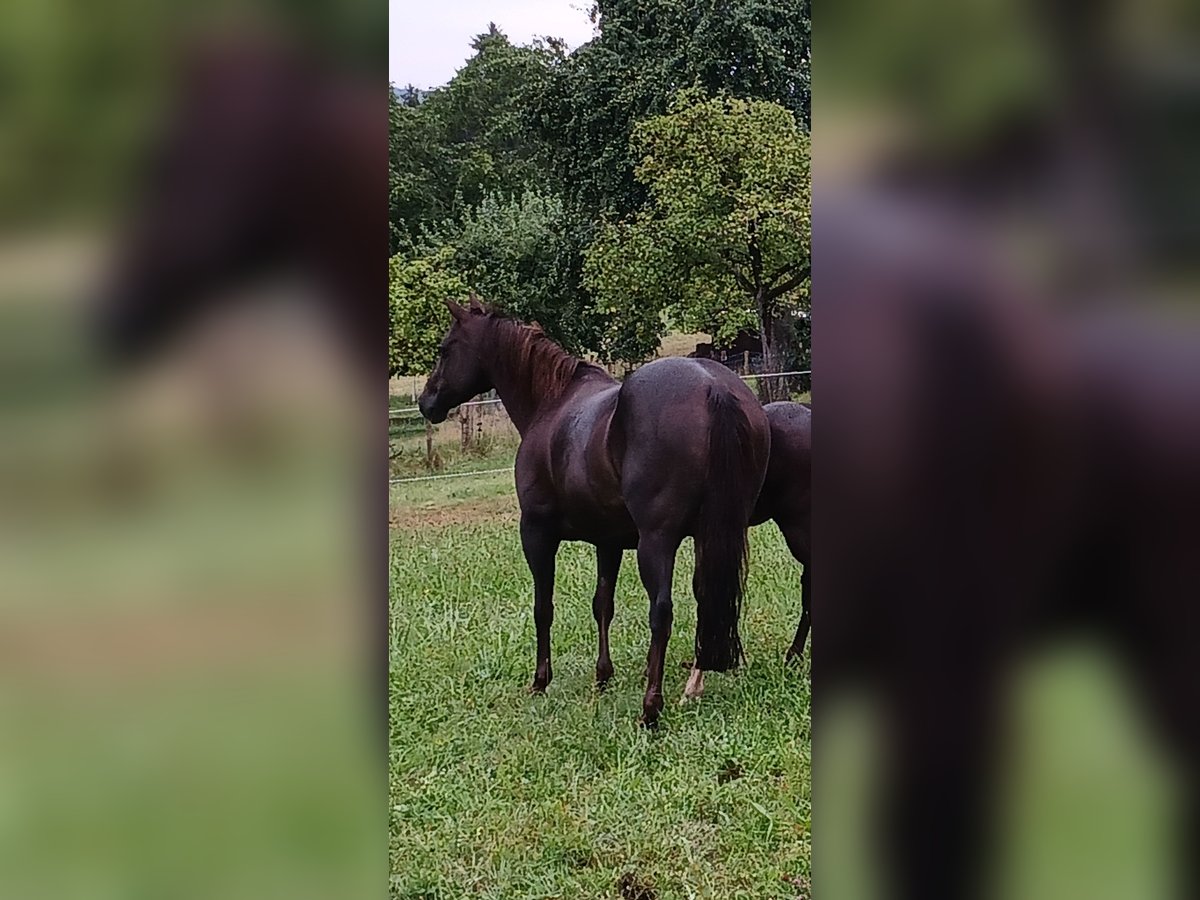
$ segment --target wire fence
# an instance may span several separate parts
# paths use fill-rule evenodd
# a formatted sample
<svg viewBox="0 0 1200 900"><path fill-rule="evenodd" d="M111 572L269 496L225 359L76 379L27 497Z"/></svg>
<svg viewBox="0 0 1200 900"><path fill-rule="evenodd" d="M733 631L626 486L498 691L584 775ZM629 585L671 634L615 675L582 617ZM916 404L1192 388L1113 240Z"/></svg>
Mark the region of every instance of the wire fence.
<svg viewBox="0 0 1200 900"><path fill-rule="evenodd" d="M420 412L419 408L414 406L409 408L389 411L389 421L396 420ZM464 407L473 407L503 403L499 398L492 398L488 399L469 401L460 405L457 409Z"/></svg>
<svg viewBox="0 0 1200 900"><path fill-rule="evenodd" d="M453 473L449 473L421 476L397 478L388 480L390 484L397 484L459 478L486 475L513 471L513 467L503 467L499 468Z"/></svg>
<svg viewBox="0 0 1200 900"><path fill-rule="evenodd" d="M811 376L811 369L764 373L751 373L739 375L744 380L755 380L759 379L807 376ZM503 402L497 397L488 397L484 399L468 401L451 410L451 415L456 410L465 407L473 407L499 404ZM419 407L413 406L401 409L389 411L389 421L420 413Z"/></svg>
<svg viewBox="0 0 1200 900"><path fill-rule="evenodd" d="M424 451L424 467L432 469L440 458L435 449L435 437L441 436L437 442L438 448L456 444L459 452L464 454L474 451L484 457L497 436L511 443L517 439L516 431L498 397L485 397L459 404L447 419L451 433L457 423L458 434L447 439L444 431L438 432L428 421L404 434L394 423L410 419L416 424L420 417L420 411L416 406L389 411L389 431L393 444L407 439L410 443L423 441L423 448L417 443L414 452ZM778 395L796 397L811 393L811 371L806 368L781 372L749 373L739 375L743 380L750 381L765 379L791 379L788 390L772 392ZM393 485L490 475L512 471L512 466L470 471L399 476L388 480Z"/></svg>

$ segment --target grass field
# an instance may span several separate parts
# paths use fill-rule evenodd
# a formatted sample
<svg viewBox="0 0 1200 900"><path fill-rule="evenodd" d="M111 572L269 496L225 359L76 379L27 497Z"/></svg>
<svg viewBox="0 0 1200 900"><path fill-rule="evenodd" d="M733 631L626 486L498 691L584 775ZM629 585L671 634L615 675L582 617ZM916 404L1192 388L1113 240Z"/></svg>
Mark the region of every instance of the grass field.
<svg viewBox="0 0 1200 900"><path fill-rule="evenodd" d="M531 589L517 534L510 474L392 487L390 832L391 896L406 900L456 898L620 898L627 899L808 897L810 843L808 675L786 669L781 660L799 617L799 571L772 525L753 531L751 575L742 625L749 664L739 673L709 676L702 701L678 707L694 630L690 541L682 549L676 575L676 622L668 664L669 705L656 732L638 728L647 633L647 602L630 552L622 568L611 640L616 676L604 695L592 688L596 636L591 611L595 553L585 544L565 544L559 555L553 644L554 680L545 697L526 694L535 661Z"/></svg>

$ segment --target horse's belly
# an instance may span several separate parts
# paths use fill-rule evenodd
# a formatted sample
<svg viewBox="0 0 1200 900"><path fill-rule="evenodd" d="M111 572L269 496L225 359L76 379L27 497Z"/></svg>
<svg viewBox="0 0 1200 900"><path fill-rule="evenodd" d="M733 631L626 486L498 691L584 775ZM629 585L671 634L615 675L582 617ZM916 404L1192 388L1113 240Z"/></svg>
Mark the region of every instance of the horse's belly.
<svg viewBox="0 0 1200 900"><path fill-rule="evenodd" d="M588 518L577 514L565 519L562 528L563 539L582 541L599 545L608 544L631 548L637 546L637 531L627 513L621 516L599 516Z"/></svg>

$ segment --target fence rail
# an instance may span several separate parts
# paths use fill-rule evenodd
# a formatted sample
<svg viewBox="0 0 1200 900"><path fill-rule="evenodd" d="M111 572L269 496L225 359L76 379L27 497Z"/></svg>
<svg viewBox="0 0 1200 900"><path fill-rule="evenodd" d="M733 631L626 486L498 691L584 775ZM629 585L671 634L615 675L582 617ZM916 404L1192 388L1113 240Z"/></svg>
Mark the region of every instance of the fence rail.
<svg viewBox="0 0 1200 900"><path fill-rule="evenodd" d="M399 410L394 410L389 412L389 420L397 419L409 414L421 412L418 406ZM501 399L496 398L492 399L468 401L461 404L457 408L468 406L477 406L501 403Z"/></svg>
<svg viewBox="0 0 1200 900"><path fill-rule="evenodd" d="M486 475L513 471L513 467L503 467L493 469L454 473L449 473L421 476L416 476L390 479L388 484L397 484L437 480Z"/></svg>
<svg viewBox="0 0 1200 900"><path fill-rule="evenodd" d="M811 370L795 370L791 371L768 373L754 373L738 376L744 380L780 377L789 377L805 375L811 375ZM389 421L420 412L418 406L402 409L389 411ZM459 404L459 408L502 403L499 398L490 399L469 401Z"/></svg>

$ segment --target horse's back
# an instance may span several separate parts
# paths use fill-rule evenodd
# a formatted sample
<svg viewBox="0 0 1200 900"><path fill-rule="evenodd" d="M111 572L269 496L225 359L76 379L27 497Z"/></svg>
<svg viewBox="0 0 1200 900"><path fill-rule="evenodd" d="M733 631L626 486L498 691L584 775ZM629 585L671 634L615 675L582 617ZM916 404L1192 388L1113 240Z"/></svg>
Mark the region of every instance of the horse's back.
<svg viewBox="0 0 1200 900"><path fill-rule="evenodd" d="M808 522L811 504L811 409L803 404L787 401L768 403L764 408L771 429L771 453L763 486L752 520L755 525L773 518L782 524Z"/></svg>

